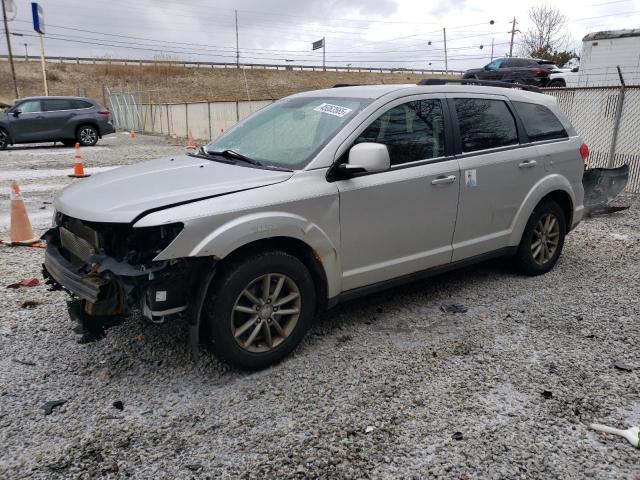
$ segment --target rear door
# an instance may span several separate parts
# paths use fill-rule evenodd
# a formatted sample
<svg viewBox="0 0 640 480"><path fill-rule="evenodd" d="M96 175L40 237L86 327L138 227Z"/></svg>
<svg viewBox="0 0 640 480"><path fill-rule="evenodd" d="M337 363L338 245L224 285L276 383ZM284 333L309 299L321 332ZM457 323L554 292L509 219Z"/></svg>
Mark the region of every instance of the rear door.
<svg viewBox="0 0 640 480"><path fill-rule="evenodd" d="M341 257L343 272L343 291L376 283L451 262L451 243L456 220L459 184L458 161L451 154L451 144L447 145L446 126L450 124L444 99L431 94L395 100L383 107L358 129L348 141L351 145L362 142L374 142L388 145L391 161L391 170L336 181L340 197Z"/></svg>
<svg viewBox="0 0 640 480"><path fill-rule="evenodd" d="M21 112L16 116L9 113L9 120L13 138L15 143L37 141L42 139L44 124L44 117L40 100L27 100L17 105L12 111L18 110Z"/></svg>
<svg viewBox="0 0 640 480"><path fill-rule="evenodd" d="M526 136L506 97L498 95L464 94L448 94L449 105L454 117L454 128L461 172L460 201L453 243L453 261L460 260L507 247L516 214L529 191L542 176L544 169L536 148L527 142Z"/></svg>
<svg viewBox="0 0 640 480"><path fill-rule="evenodd" d="M53 140L73 137L73 132L68 128L72 120L77 114L71 99L45 99L43 102L44 112L43 114L45 118L44 125L44 129L48 138Z"/></svg>

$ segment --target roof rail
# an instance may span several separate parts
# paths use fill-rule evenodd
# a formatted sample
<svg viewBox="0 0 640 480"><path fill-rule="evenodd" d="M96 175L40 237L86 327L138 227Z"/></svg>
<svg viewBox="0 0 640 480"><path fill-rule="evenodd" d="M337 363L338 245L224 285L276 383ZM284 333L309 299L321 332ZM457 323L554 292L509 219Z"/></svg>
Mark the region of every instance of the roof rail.
<svg viewBox="0 0 640 480"><path fill-rule="evenodd" d="M351 84L343 83L334 84L332 88L339 88L357 86L361 86L358 84Z"/></svg>
<svg viewBox="0 0 640 480"><path fill-rule="evenodd" d="M490 86L508 88L514 88L529 91L540 93L542 92L540 88L530 85L498 81L493 81L473 79L423 79L416 83L420 85L432 86L437 85L444 85L454 83L465 85L471 85Z"/></svg>

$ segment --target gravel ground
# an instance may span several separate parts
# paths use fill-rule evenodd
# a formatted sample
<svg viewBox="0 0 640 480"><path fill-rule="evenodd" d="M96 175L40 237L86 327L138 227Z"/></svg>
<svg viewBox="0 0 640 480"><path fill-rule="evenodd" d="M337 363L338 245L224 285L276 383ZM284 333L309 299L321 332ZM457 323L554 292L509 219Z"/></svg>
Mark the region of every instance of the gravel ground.
<svg viewBox="0 0 640 480"><path fill-rule="evenodd" d="M65 295L39 287L4 290L0 306L0 478L169 478L585 478L640 478L640 453L624 440L590 431L586 426L593 421L625 428L640 424L638 339L640 335L640 196L626 196L619 201L633 206L625 212L585 221L568 238L560 264L547 275L529 279L514 274L506 261L494 261L338 306L323 314L295 353L279 365L256 374L231 370L208 356L193 361L188 353L186 328L179 322L156 326L137 318L108 331L106 340L89 345L77 345L65 307ZM116 136L101 143L111 150L85 151L101 167L176 151L154 138L140 138L136 144ZM0 247L0 279L3 285L30 276L40 277L41 250ZM71 159L47 156L43 163L31 155L20 157L0 154L3 168L66 168ZM32 190L31 206L50 200L51 190ZM439 307L454 302L468 307L467 313L444 313ZM67 400L47 416L41 407L50 400ZM22 185L41 185L42 179L26 179ZM52 185L68 182L61 176Z"/></svg>

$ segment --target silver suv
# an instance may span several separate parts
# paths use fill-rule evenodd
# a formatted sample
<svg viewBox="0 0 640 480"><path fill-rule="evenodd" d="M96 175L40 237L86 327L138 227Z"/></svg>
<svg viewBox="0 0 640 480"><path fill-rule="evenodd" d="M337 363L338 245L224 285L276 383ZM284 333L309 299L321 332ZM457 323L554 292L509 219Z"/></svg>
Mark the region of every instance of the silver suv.
<svg viewBox="0 0 640 480"><path fill-rule="evenodd" d="M45 275L54 288L63 288L72 294L69 310L85 340L101 338L105 328L118 323L131 311L139 311L154 323L181 315L189 321L193 349L207 345L220 359L242 368L261 368L280 360L294 349L310 326L317 309L330 307L342 301L492 257L511 256L518 270L527 275L543 274L555 266L566 235L583 218L583 169L588 150L551 96L515 89L468 85L382 85L335 88L292 95L265 107L195 153L135 164L82 179L62 191L55 201L55 225L46 235Z"/></svg>

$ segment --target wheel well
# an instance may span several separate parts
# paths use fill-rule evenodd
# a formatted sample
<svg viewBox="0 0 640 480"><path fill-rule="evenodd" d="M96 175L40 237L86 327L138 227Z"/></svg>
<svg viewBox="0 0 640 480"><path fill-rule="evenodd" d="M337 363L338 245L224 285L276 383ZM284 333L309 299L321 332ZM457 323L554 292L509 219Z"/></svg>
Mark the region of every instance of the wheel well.
<svg viewBox="0 0 640 480"><path fill-rule="evenodd" d="M562 209L565 215L566 223L566 232L569 232L571 229L573 217L573 204L571 198L567 192L559 190L552 192L548 194L540 201L538 205L542 203L547 200L552 200L556 202Z"/></svg>
<svg viewBox="0 0 640 480"><path fill-rule="evenodd" d="M283 251L295 257L303 263L309 271L312 277L316 291L316 296L319 308L326 308L327 302L328 288L326 275L320 259L316 252L306 243L300 240L289 237L271 237L273 238L258 240L247 244L235 250L220 261L221 267L233 260L257 251L275 249Z"/></svg>
<svg viewBox="0 0 640 480"><path fill-rule="evenodd" d="M100 135L100 130L97 124L93 122L89 121L86 121L79 124L78 125L75 130L75 131L76 138L80 129L85 126L90 126L96 129L99 137Z"/></svg>

